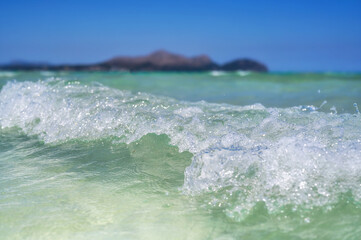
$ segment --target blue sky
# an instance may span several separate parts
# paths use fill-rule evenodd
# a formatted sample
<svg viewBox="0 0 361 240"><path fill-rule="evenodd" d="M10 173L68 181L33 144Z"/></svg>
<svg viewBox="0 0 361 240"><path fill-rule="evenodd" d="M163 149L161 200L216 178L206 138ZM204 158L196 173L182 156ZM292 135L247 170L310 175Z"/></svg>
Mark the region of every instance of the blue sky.
<svg viewBox="0 0 361 240"><path fill-rule="evenodd" d="M296 0L202 1L191 0L175 1L121 1L105 0L101 1L53 0L44 1L28 0L1 0L0 5L0 64L15 60L23 60L56 63L88 63L97 62L119 55L143 55L158 49L164 49L190 56L201 54L206 54L219 63L242 57L248 57L264 62L272 71L361 71L361 1L357 0Z"/></svg>

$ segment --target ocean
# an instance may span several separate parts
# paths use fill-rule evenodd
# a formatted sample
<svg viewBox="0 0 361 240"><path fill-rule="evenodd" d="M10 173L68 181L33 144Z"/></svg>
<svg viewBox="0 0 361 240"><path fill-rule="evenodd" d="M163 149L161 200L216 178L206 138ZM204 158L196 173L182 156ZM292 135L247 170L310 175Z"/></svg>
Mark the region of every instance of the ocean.
<svg viewBox="0 0 361 240"><path fill-rule="evenodd" d="M245 72L166 73L88 72L43 72L0 72L0 239L226 239L361 239L361 115L359 109L361 105L361 73L271 73L265 74Z"/></svg>

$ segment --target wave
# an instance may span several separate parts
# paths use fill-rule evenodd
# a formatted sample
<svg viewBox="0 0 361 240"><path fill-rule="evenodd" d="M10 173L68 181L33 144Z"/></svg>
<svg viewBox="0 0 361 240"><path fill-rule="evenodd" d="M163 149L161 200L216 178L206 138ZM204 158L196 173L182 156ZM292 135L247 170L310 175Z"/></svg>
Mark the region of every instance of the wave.
<svg viewBox="0 0 361 240"><path fill-rule="evenodd" d="M2 129L6 128L19 127L28 135L36 135L46 143L59 143L75 139L90 140L113 137L119 142L131 143L150 133L165 134L170 138L170 143L178 147L180 152L187 151L193 154L192 163L185 170L182 191L186 194L196 196L209 192L220 192L208 199L211 206L225 205L227 216L238 218L247 215L259 202L263 202L270 212L279 211L280 207L291 205L312 208L319 206L328 206L337 202L341 194L350 193L356 201L361 201L361 114L338 114L318 112L316 108L293 107L289 108L267 108L260 104L245 106L236 106L224 104L213 104L205 102L184 102L169 98L143 93L134 93L113 89L100 84L82 85L77 82L53 81L32 82L8 82L0 91L0 125Z"/></svg>
<svg viewBox="0 0 361 240"><path fill-rule="evenodd" d="M0 78L11 78L16 76L16 73L15 72L5 71L0 71Z"/></svg>
<svg viewBox="0 0 361 240"><path fill-rule="evenodd" d="M211 71L210 74L211 76L216 77L223 76L227 74L227 73L223 71L213 70L215 71Z"/></svg>

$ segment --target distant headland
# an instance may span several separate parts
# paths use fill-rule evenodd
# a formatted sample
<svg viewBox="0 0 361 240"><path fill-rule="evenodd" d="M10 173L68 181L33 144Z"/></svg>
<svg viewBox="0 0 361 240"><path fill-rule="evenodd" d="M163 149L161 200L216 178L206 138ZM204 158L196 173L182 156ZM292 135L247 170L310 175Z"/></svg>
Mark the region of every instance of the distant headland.
<svg viewBox="0 0 361 240"><path fill-rule="evenodd" d="M116 57L103 62L92 64L67 64L55 65L44 63L15 62L4 65L0 65L0 70L21 70L30 71L35 70L72 71L110 71L114 70L123 71L198 71L210 71L214 70L227 71L236 71L240 70L244 71L267 72L268 68L263 64L254 60L244 58L231 61L222 65L216 63L206 55L202 55L193 57L186 57L181 55L168 52L164 50L158 50L148 55L135 57Z"/></svg>

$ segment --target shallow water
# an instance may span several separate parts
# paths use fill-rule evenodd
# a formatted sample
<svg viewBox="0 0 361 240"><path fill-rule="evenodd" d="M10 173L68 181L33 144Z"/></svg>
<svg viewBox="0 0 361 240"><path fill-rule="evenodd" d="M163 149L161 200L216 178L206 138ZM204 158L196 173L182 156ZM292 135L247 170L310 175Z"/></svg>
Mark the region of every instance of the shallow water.
<svg viewBox="0 0 361 240"><path fill-rule="evenodd" d="M0 75L0 236L5 239L259 239L357 239L361 234L361 116L356 103L361 104L361 74L257 74L241 72L231 73L129 73L7 72Z"/></svg>

